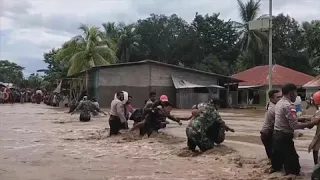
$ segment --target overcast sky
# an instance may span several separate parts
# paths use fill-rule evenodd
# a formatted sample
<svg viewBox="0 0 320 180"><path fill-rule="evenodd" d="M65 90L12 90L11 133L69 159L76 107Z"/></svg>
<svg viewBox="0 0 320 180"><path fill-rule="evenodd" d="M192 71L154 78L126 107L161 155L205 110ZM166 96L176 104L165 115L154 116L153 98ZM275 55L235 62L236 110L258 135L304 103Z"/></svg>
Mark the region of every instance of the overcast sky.
<svg viewBox="0 0 320 180"><path fill-rule="evenodd" d="M24 73L27 75L34 72L38 69L48 67L43 61L43 53L55 47L60 47L62 43L79 33L77 28L81 22L90 25L101 25L101 23L111 21L122 21L128 23L147 16L152 13L169 15L175 13L189 22L193 19L196 11L201 14L221 12L221 18L228 19L239 20L236 0L0 0L0 59L13 61L26 68ZM309 21L315 19L320 19L320 0L274 0L273 9L274 14L283 13L287 14L299 21ZM268 14L268 0L262 0L261 7L261 14Z"/></svg>

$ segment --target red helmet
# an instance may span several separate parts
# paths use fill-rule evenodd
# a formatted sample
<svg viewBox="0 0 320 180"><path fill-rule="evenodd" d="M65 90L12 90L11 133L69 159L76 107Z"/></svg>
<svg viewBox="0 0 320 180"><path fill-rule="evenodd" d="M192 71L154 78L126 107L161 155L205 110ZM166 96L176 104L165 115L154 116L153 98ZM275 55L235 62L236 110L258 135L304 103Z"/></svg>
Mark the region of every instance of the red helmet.
<svg viewBox="0 0 320 180"><path fill-rule="evenodd" d="M313 100L315 105L320 105L320 91L319 91L313 94Z"/></svg>

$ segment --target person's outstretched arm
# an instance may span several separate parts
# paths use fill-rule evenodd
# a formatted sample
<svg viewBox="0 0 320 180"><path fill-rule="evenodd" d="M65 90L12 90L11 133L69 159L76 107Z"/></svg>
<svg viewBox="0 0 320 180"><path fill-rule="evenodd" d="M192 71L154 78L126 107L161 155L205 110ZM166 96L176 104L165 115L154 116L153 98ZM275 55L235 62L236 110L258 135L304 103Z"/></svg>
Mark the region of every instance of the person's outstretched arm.
<svg viewBox="0 0 320 180"><path fill-rule="evenodd" d="M75 112L82 108L83 104L81 101L80 103L77 107L77 108L72 111L71 114L71 115L75 113L73 112Z"/></svg>

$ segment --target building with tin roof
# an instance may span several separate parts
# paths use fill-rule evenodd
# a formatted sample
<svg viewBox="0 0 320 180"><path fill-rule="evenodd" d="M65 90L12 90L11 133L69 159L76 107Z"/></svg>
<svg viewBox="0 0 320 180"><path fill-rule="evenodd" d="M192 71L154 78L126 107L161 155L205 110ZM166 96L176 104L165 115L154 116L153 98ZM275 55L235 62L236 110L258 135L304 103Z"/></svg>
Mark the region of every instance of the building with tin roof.
<svg viewBox="0 0 320 180"><path fill-rule="evenodd" d="M157 97L165 93L176 108L190 108L195 104L202 102L205 102L212 98L221 100L222 104L227 102L227 94L233 92L236 101L237 88L238 84L241 80L227 76L217 74L179 66L163 63L151 60L144 60L144 61L124 63L115 64L106 66L100 66L92 68L75 75L68 77L70 79L86 78L85 83L89 98L95 97L101 106L108 107L113 99L116 92L121 91L126 91L133 96L133 105L136 107L143 107L145 102L148 98L149 92L153 91L157 92Z"/></svg>

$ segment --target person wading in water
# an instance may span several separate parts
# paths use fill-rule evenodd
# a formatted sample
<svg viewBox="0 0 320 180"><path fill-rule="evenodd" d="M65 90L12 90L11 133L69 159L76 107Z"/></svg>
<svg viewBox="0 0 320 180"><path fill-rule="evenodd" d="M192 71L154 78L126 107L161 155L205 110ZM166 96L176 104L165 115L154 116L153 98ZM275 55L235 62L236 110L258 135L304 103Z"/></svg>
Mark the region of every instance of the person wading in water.
<svg viewBox="0 0 320 180"><path fill-rule="evenodd" d="M311 128L315 125L319 123L319 119L309 122L311 118L304 118L300 117L298 118L296 113L296 109L293 103L296 99L297 95L297 87L293 84L289 83L282 87L282 93L283 97L279 100L275 106L275 122L273 136L273 150L271 159L272 169L270 173L281 170L283 165L285 170L286 175L292 174L295 175L300 175L300 168L299 157L296 151L294 144L293 137L294 130L307 128Z"/></svg>
<svg viewBox="0 0 320 180"><path fill-rule="evenodd" d="M99 104L96 99L95 97L91 99L92 103L98 108L99 108ZM95 116L99 115L97 114L99 113L95 110L92 114Z"/></svg>
<svg viewBox="0 0 320 180"><path fill-rule="evenodd" d="M156 92L153 92L153 91L149 93L149 99L145 102L145 106L143 108L139 108L134 110L129 118L129 119L134 121L133 126L134 126L144 120L143 113L144 109L149 108L150 108L152 104L156 101Z"/></svg>
<svg viewBox="0 0 320 180"><path fill-rule="evenodd" d="M145 116L145 120L143 124L143 127L140 128L140 135L142 136L146 134L147 134L149 138L150 136L153 132L158 132L158 130L165 127L166 125L165 120L168 114L170 114L172 107L171 103L168 101L156 101L156 102L152 104L151 108L150 108L145 111L146 115Z"/></svg>
<svg viewBox="0 0 320 180"><path fill-rule="evenodd" d="M39 104L41 103L43 93L42 92L38 87L36 91L36 97L35 95L36 101L36 103Z"/></svg>
<svg viewBox="0 0 320 180"><path fill-rule="evenodd" d="M153 103L146 104L145 108L144 108L142 116L143 120L143 121L136 124L129 130L129 133L134 131L138 129L140 129L140 135L144 135L145 133L144 131L146 122L146 118L149 112L153 110L155 107L159 106L160 109L162 105L163 106L162 102L169 102L168 99L169 98L165 95L163 95L160 97L160 101L156 101ZM181 120L176 118L170 114L171 109L170 111L165 111L170 113L161 113L162 117L163 124L167 124L166 118L172 119L171 120L176 122L180 125L182 125L183 124L179 121ZM160 126L163 128L166 126L164 125ZM172 106L170 102L171 107L172 109Z"/></svg>
<svg viewBox="0 0 320 180"><path fill-rule="evenodd" d="M124 126L124 129L129 129L128 124L128 120L130 119L131 115L134 111L132 104L131 104L133 100L133 97L130 95L128 95L128 99L126 103L124 105L125 109L124 107L124 113L127 121Z"/></svg>
<svg viewBox="0 0 320 180"><path fill-rule="evenodd" d="M149 98L146 103L144 107L144 109L150 107L151 107L151 106L156 100L156 92L153 92L153 91L149 93Z"/></svg>
<svg viewBox="0 0 320 180"><path fill-rule="evenodd" d="M117 93L115 98L114 99L111 103L111 108L109 121L110 131L110 136L114 135L118 135L120 130L124 128L124 124L127 122L126 119L124 109L124 101L123 103L124 97L124 93L121 91Z"/></svg>
<svg viewBox="0 0 320 180"><path fill-rule="evenodd" d="M277 103L282 97L282 93L278 90L270 90L268 93L269 99L270 101L267 106L267 111L265 115L265 120L261 131L260 132L261 136L261 140L265 148L266 153L269 160L271 160L272 150L272 136L274 128L275 116L275 112L274 108Z"/></svg>
<svg viewBox="0 0 320 180"><path fill-rule="evenodd" d="M75 113L75 112L79 110L81 111L79 119L82 122L87 122L91 120L91 113L95 112L95 111L105 114L103 115L108 115L105 113L99 108L94 104L93 105L92 101L87 100L87 96L84 96L82 101L81 102L74 111L71 112L71 115Z"/></svg>
<svg viewBox="0 0 320 180"><path fill-rule="evenodd" d="M225 124L225 123L221 118L213 102L211 101L208 103L203 103L193 106L192 114L193 118L189 123L187 129L186 127L187 143L188 147L190 151L195 151L197 145L202 152L203 152L213 148L215 143L219 144L223 142L225 138L224 131L229 131L233 132L235 131Z"/></svg>

